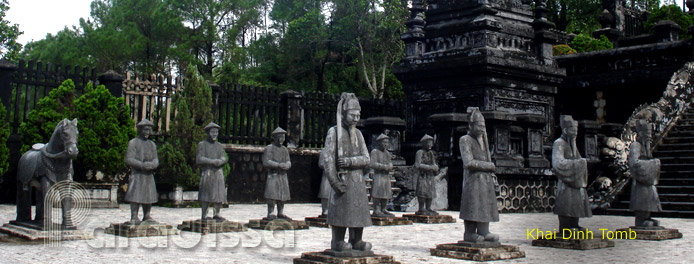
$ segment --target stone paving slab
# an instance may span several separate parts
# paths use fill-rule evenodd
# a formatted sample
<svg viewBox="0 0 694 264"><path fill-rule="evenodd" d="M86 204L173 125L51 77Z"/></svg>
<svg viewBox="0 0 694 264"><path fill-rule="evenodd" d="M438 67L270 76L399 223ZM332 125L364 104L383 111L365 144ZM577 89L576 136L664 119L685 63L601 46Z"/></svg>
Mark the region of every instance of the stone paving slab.
<svg viewBox="0 0 694 264"><path fill-rule="evenodd" d="M238 263L292 263L293 259L301 257L302 253L322 251L329 247L331 232L328 228L315 228L304 230L270 232L250 229L246 232L234 233L217 233L205 235L186 231L169 236L128 238L104 234L104 230L110 223L127 221L130 216L129 205L123 203L119 209L92 209L83 222L78 225L79 229L90 231L95 238L91 240L63 241L57 245L48 246L31 242L22 242L0 235L0 263ZM547 232L557 228L557 217L550 213L531 213L527 214L500 214L500 222L490 224L491 231L500 235L501 242L506 245L517 246L525 252L526 258L486 262L492 263L692 263L694 256L694 219L658 218L663 226L678 228L683 235L681 239L657 241L635 240L614 240L615 247L585 251L579 251L531 246L532 237L528 237L528 231L537 228ZM462 239L464 228L462 219L456 223L436 224L420 224L392 226L373 226L365 229L364 240L373 243L373 250L376 254L389 255L396 261L403 263L472 263L461 260L430 256L430 249L439 244L453 243ZM633 224L633 217L596 215L591 218L581 218L581 225L596 231L595 236L601 236L601 229L613 231ZM175 223L199 217L200 208L166 208L154 206L151 214L158 222ZM227 209L223 209L221 215L231 221L244 222L250 219L263 217L266 212L266 204L241 205L233 204ZM319 203L313 204L287 204L284 210L286 214L298 219L319 214L321 210ZM15 205L0 205L0 225L15 219ZM457 219L458 211L438 211Z"/></svg>

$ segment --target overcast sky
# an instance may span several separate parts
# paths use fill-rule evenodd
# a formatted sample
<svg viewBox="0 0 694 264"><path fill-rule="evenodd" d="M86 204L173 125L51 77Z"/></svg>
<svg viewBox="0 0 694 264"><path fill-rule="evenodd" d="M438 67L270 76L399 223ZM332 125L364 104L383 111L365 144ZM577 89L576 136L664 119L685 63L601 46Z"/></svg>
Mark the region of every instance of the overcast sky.
<svg viewBox="0 0 694 264"><path fill-rule="evenodd" d="M90 13L90 4L93 0L9 0L9 9L6 15L5 19L13 23L19 24L19 29L25 33L19 36L18 42L23 45L32 40L39 40L45 38L47 33L55 34L66 26L78 25L80 17L88 18Z"/></svg>
<svg viewBox="0 0 694 264"><path fill-rule="evenodd" d="M13 23L19 24L19 29L25 33L19 37L18 42L24 45L31 40L39 40L45 38L47 33L55 34L66 26L68 27L77 26L80 18L88 18L90 13L90 4L93 0L9 0L10 8L6 15L5 19ZM680 6L682 6L682 0L673 0ZM665 3L665 0L660 1Z"/></svg>

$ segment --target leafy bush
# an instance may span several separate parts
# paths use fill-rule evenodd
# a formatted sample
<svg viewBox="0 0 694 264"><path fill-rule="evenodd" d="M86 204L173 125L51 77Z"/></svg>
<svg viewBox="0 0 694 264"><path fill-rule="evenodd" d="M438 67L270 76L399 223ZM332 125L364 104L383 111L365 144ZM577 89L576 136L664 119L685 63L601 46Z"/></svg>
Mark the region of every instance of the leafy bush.
<svg viewBox="0 0 694 264"><path fill-rule="evenodd" d="M109 177L125 171L125 165L124 158L127 148L128 141L136 136L133 121L130 116L130 110L122 97L114 97L105 86L100 85L95 88L90 84L85 89L84 94L74 101L75 111L73 116L79 120L79 134L78 146L80 153L75 163L75 169L82 169L85 174L87 170L100 171Z"/></svg>
<svg viewBox="0 0 694 264"><path fill-rule="evenodd" d="M29 112L26 122L20 124L20 132L22 136L22 153L26 151L35 143L48 143L57 123L64 118L72 119L77 117L79 134L78 143L79 155L74 159L75 180L81 181L86 180L84 176L87 171L100 171L108 176L112 176L125 170L124 157L129 139L135 136L133 121L130 117L129 107L125 104L124 99L112 96L105 86L100 85L95 88L90 84L86 87L83 95L75 100L75 86L73 81L68 79L38 102L36 108Z"/></svg>
<svg viewBox="0 0 694 264"><path fill-rule="evenodd" d="M655 9L650 15L648 19L644 25L645 30L651 33L654 33L654 26L657 22L665 20L669 20L673 21L678 24L682 28L679 32L679 39L688 39L692 37L688 32L688 28L692 25L693 21L691 16L683 12L679 6L672 4L674 5L665 5Z"/></svg>
<svg viewBox="0 0 694 264"><path fill-rule="evenodd" d="M552 50L553 56L565 55L578 53L577 52L577 51L566 44L562 44L560 45L556 45L552 47Z"/></svg>
<svg viewBox="0 0 694 264"><path fill-rule="evenodd" d="M72 117L75 107L74 108L75 84L71 79L67 79L57 88L50 91L49 95L39 100L35 108L28 113L26 121L20 125L21 143L22 141L21 153L23 153L31 148L34 143L48 143L56 126L62 119ZM79 129L81 124L77 124ZM81 152L80 156L85 154Z"/></svg>
<svg viewBox="0 0 694 264"><path fill-rule="evenodd" d="M0 126L0 178L8 171L9 167L9 149L6 143L9 137L10 133L9 123L5 122ZM6 110L3 104L0 102L0 118L5 118L6 114Z"/></svg>
<svg viewBox="0 0 694 264"><path fill-rule="evenodd" d="M602 35L601 34L600 39L596 39L584 34L579 34L573 39L569 45L572 48L578 53L596 51L610 49L614 48L612 44L606 36Z"/></svg>

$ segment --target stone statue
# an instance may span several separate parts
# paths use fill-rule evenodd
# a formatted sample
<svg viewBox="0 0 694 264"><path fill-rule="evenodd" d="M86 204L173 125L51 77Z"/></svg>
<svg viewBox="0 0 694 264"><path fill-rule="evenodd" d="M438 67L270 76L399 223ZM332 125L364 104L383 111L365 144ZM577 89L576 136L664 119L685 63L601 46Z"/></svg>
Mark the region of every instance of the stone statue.
<svg viewBox="0 0 694 264"><path fill-rule="evenodd" d="M637 140L631 144L628 159L628 163L633 180L632 185L630 201L630 210L635 211L635 226L640 227L645 227L658 226L659 222L649 217L651 212L658 212L662 210L660 203L658 194L655 186L658 182L660 173L660 160L652 157L650 149L650 143L652 135L652 129L650 124L644 120L636 120Z"/></svg>
<svg viewBox="0 0 694 264"><path fill-rule="evenodd" d="M225 187L225 176L223 173L223 167L227 162L227 157L222 146L217 140L219 132L220 126L211 121L204 129L208 136L207 140L199 142L197 148L196 161L196 165L200 167L201 173L198 201L199 200L201 204L202 213L201 220L207 220L208 205L212 202L214 209L214 219L221 222L227 220L219 215L222 203L227 202L227 197Z"/></svg>
<svg viewBox="0 0 694 264"><path fill-rule="evenodd" d="M50 223L50 219L44 219L44 209L52 208L51 204L45 204L46 198L54 184L61 182L71 183L73 171L72 161L78 154L77 142L78 138L77 119L72 120L64 119L57 124L51 137L47 144L34 144L31 149L24 153L21 157L18 165L17 182L18 186L17 195L17 222L32 222L31 214L32 186L38 186L35 217L33 222L42 229L46 220ZM71 193L58 188L60 194L62 207L62 229L75 229L71 216L72 200Z"/></svg>
<svg viewBox="0 0 694 264"><path fill-rule="evenodd" d="M343 93L337 107L337 124L328 131L325 142L325 159L324 164L328 179L333 190L327 222L332 226L332 233L331 250L335 252L348 251L352 249L369 253L372 244L362 240L363 228L372 225L369 210L368 198L365 183L363 179L364 170L368 168L370 161L369 153L361 132L355 127L360 117L361 109L358 99L353 93ZM349 243L344 242L346 228L350 229Z"/></svg>
<svg viewBox="0 0 694 264"><path fill-rule="evenodd" d="M287 176L287 172L291 167L290 157L287 148L283 145L287 132L278 126L272 133L273 139L273 143L265 147L262 158L262 163L267 172L265 191L264 196L267 200L267 215L266 220L273 220L279 218L290 220L292 219L283 214L285 200L286 201L290 200L290 190ZM273 215L275 205L277 205L277 216Z"/></svg>
<svg viewBox="0 0 694 264"><path fill-rule="evenodd" d="M318 197L321 199L321 205L322 211L320 217L327 217L329 206L329 201L331 194L332 189L329 181L327 178L327 174L325 166L325 159L326 161L325 155L326 151L324 147L320 152L319 159L319 166L323 171Z"/></svg>
<svg viewBox="0 0 694 264"><path fill-rule="evenodd" d="M439 170L439 166L437 165L435 152L432 150L434 138L428 135L424 135L420 140L421 149L416 152L414 167L418 173L418 177L416 187L416 195L418 200L419 208L415 215L421 215L434 216L439 214L430 208L436 192L436 176Z"/></svg>
<svg viewBox="0 0 694 264"><path fill-rule="evenodd" d="M592 213L587 194L586 189L588 177L587 172L587 162L585 158L582 158L576 145L577 127L577 122L569 115L562 115L560 118L560 125L562 129L562 135L554 142L552 150L552 167L554 174L558 177L556 198L554 209L554 214L558 215L559 221L559 232L564 233L563 229L571 229L584 230L579 224L579 217L591 217Z"/></svg>
<svg viewBox="0 0 694 264"><path fill-rule="evenodd" d="M124 200L131 203L131 224L137 224L142 223L138 217L138 213L140 205L142 206L144 215L142 220L145 221L155 222L150 215L152 204L158 202L158 196L154 179L153 173L159 164L157 153L157 149L155 143L149 139L154 124L150 121L145 119L137 124L138 135L139 136L129 141L126 154L125 161L126 165L131 167L131 174L129 179L128 188Z"/></svg>
<svg viewBox="0 0 694 264"><path fill-rule="evenodd" d="M387 204L390 199L392 199L392 192L390 172L393 168L390 154L388 151L388 147L390 144L390 138L383 133L376 138L377 144L370 154L370 167L373 171L373 181L371 191L371 195L374 206L373 215L375 217L395 217L395 215L387 211Z"/></svg>
<svg viewBox="0 0 694 264"><path fill-rule="evenodd" d="M468 107L468 120L469 127L468 134L463 136L459 139L459 146L464 169L461 202L460 219L463 219L465 228L464 235L464 241L475 243L485 241L498 241L499 236L489 232L489 222L499 222L499 216L496 198L495 186L496 186L495 164L492 162L486 130L485 120L481 113L477 107Z"/></svg>

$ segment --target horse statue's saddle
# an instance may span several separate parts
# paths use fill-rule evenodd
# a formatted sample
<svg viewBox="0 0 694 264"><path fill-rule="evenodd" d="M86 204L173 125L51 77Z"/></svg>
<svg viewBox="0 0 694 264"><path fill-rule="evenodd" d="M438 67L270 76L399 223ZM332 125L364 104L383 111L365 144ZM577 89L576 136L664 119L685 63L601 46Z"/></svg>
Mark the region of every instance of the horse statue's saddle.
<svg viewBox="0 0 694 264"><path fill-rule="evenodd" d="M20 162L20 164L29 164L30 168L25 168L19 171L17 178L20 183L21 183L24 190L27 190L30 183L34 177L40 178L42 176L49 176L49 180L55 182L55 177L54 173L48 173L47 166L43 161L42 152L43 148L47 145L42 143L38 143L33 145L32 145L31 149L24 154L21 158L23 160L27 160L32 162Z"/></svg>

